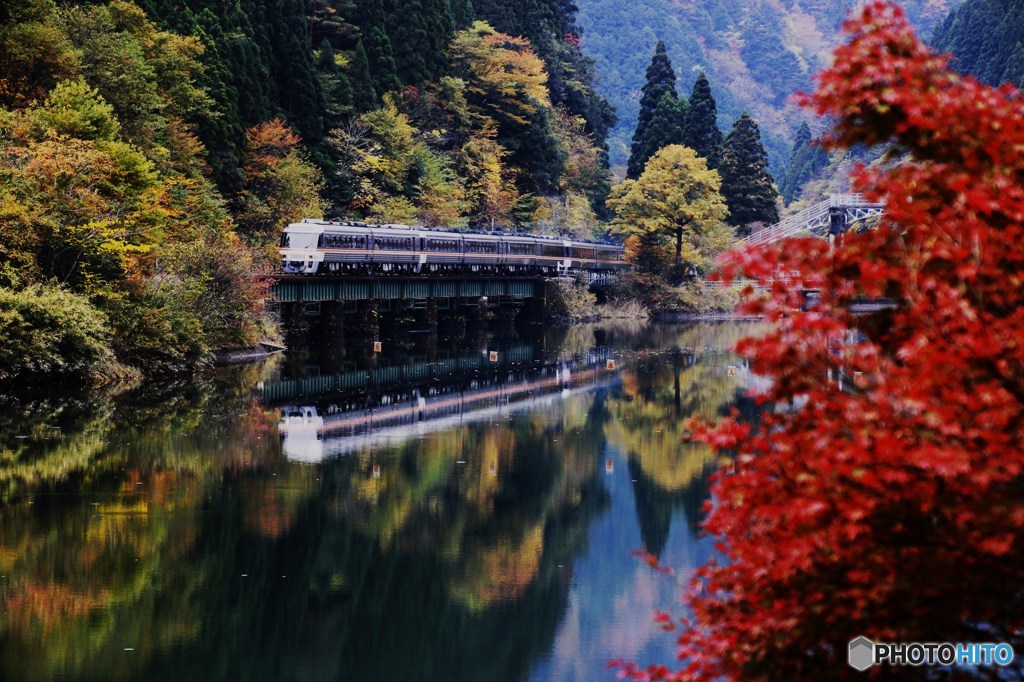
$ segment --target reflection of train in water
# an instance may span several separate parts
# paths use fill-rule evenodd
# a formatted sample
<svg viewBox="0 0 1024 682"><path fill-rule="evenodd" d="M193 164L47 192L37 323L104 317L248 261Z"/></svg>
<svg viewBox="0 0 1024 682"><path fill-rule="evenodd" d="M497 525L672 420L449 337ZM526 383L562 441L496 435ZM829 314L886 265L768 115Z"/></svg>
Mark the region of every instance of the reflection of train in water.
<svg viewBox="0 0 1024 682"><path fill-rule="evenodd" d="M474 378L468 381L445 383L402 389L380 396L372 406L367 406L365 393L336 397L325 404L283 407L279 426L284 454L291 460L313 462L371 447L393 445L422 434L549 403L579 393L610 385L616 378L615 373L607 369L602 356L595 353L580 363L536 366L509 370L494 375Z"/></svg>
<svg viewBox="0 0 1024 682"><path fill-rule="evenodd" d="M606 275L626 267L621 246L535 236L521 233L477 232L459 232L401 225L369 225L364 223L306 220L289 225L285 230L279 247L284 273L306 274L352 272L368 274L475 273L497 273L530 275L584 272L594 275Z"/></svg>

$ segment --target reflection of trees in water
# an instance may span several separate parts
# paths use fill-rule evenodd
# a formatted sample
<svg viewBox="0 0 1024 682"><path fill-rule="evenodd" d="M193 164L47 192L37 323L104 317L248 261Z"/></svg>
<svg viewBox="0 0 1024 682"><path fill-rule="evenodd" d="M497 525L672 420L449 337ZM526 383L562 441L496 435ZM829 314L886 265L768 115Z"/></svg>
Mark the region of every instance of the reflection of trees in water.
<svg viewBox="0 0 1024 682"><path fill-rule="evenodd" d="M622 388L609 400L609 408L616 418L609 427L609 441L627 454L643 542L652 554L660 555L668 538L672 513L679 507L684 508L691 530L695 531L703 519L703 503L708 497L707 477L715 468L715 455L706 445L686 441L685 420L691 417L712 421L736 403L741 389L734 379L727 376L726 365L739 363L727 350L742 335L743 325L702 325L697 327L676 329L673 337L660 339L660 343L675 349L658 355L642 358L622 372ZM663 328L656 333L668 333Z"/></svg>
<svg viewBox="0 0 1024 682"><path fill-rule="evenodd" d="M117 398L79 410L82 419L66 421L61 443L90 452L72 470L21 478L14 496L34 503L6 508L0 527L0 565L3 569L0 666L6 677L33 679L101 673L107 679L186 679L339 679L484 679L522 676L550 644L563 609L571 563L581 549L588 520L604 503L596 477L604 435L587 398L575 399L559 421L523 414L506 423L468 425L377 457L369 453L318 468L284 463L279 456L275 415L247 402L244 391L212 385L178 393ZM47 496L57 488L91 490L91 498ZM380 479L371 477L373 463L383 464Z"/></svg>
<svg viewBox="0 0 1024 682"><path fill-rule="evenodd" d="M0 523L0 677L27 679L98 676L108 679L512 679L523 677L550 644L564 608L573 561L583 550L589 521L608 503L598 474L606 436L628 445L655 508L667 494L673 503L700 479L705 455L680 456L669 445L680 415L716 401L698 367L679 366L679 400L671 376L652 359L622 373L624 388L614 395L570 398L553 415L523 412L504 422L473 423L389 450L368 452L315 467L288 463L281 457L276 414L249 399L260 372L252 367L187 386L75 401L22 403L17 410L0 410L0 491L4 505ZM588 350L603 332L588 331L569 344ZM663 344L660 328L647 343Z"/></svg>
<svg viewBox="0 0 1024 682"><path fill-rule="evenodd" d="M239 625L227 640L198 636L190 647L189 661L213 660L213 669L241 679L336 679L469 680L522 678L550 644L564 608L572 562L582 548L589 518L606 504L596 480L602 441L600 411L572 406L558 422L524 414L508 422L473 424L393 450L331 461L320 467L296 467L317 472L321 480L315 496L302 504L289 532L277 539L249 534L238 540L241 521L237 510L217 515L203 542L224 552L223 584L242 587L218 589L219 580L209 582L203 608ZM236 576L244 565L249 574L244 583ZM493 476L488 457L500 458ZM380 465L380 478L373 478L373 464ZM587 406L589 398L572 401Z"/></svg>
<svg viewBox="0 0 1024 682"><path fill-rule="evenodd" d="M29 489L45 484L54 485L70 473L88 468L103 454L112 425L111 410L108 403L100 399L83 396L61 401L49 399L16 400L12 398L0 398L0 503L9 504Z"/></svg>
<svg viewBox="0 0 1024 682"><path fill-rule="evenodd" d="M0 466L4 505L0 521L0 599L0 670L6 679L52 678L57 673L73 676L109 668L109 679L135 678L146 656L196 636L194 596L208 579L207 565L185 563L201 534L196 518L231 470L268 461L276 442L276 415L265 415L238 390L259 378L251 370L187 387L60 400L38 398L4 406ZM124 646L135 648L135 658L124 659ZM88 498L76 493L88 488Z"/></svg>

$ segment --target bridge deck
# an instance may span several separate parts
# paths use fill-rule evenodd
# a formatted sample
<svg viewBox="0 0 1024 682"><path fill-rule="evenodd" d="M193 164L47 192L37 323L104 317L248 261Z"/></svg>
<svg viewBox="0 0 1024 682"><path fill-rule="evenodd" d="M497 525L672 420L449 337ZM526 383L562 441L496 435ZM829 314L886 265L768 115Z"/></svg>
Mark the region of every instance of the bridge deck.
<svg viewBox="0 0 1024 682"><path fill-rule="evenodd" d="M377 278L293 276L283 275L276 278L271 288L273 300L280 303L377 300L416 300L442 298L457 298L502 297L520 299L533 298L543 293L543 281L526 278L481 278L399 277Z"/></svg>

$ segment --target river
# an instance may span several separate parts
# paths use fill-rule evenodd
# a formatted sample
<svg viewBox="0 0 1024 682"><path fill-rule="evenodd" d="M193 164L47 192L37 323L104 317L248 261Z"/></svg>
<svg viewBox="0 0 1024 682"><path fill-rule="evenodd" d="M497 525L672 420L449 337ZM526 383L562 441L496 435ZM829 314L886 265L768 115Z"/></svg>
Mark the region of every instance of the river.
<svg viewBox="0 0 1024 682"><path fill-rule="evenodd" d="M691 326L579 327L538 333L444 340L430 334L404 334L385 341L379 354L365 340L301 347L264 363L218 370L188 383L144 387L115 396L68 392L0 397L0 676L4 680L613 680L607 661L617 657L672 664L674 640L652 621L654 609L679 610L680 586L713 549L698 529L716 459L706 447L682 442L683 419L756 409L743 392L753 379L727 348L751 328L729 322ZM645 546L676 573L658 573L630 554Z"/></svg>

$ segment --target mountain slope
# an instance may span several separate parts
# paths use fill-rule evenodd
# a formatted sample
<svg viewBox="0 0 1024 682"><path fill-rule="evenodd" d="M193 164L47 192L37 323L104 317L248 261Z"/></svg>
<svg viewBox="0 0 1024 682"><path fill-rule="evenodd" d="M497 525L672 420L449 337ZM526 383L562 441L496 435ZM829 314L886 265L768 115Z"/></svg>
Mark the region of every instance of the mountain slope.
<svg viewBox="0 0 1024 682"><path fill-rule="evenodd" d="M973 75L986 84L996 86L1009 81L1019 88L1024 87L1024 0L968 0L964 4L950 14L936 29L932 42L935 49L953 53L952 67L963 73Z"/></svg>
<svg viewBox="0 0 1024 682"><path fill-rule="evenodd" d="M583 49L596 63L599 92L616 107L618 122L608 138L612 165L623 166L629 152L629 141L635 126L643 75L658 40L664 40L679 78L679 92L688 92L700 70L706 71L718 104L720 129L726 130L746 110L761 126L772 172L778 177L789 157L793 138L801 122L812 119L786 99L794 90L811 88L813 74L828 63L830 51L841 38L839 29L850 8L857 5L856 0L829 2L820 0L666 0L579 0L579 23L583 30ZM921 32L926 34L957 4L955 0L909 0L902 4Z"/></svg>

